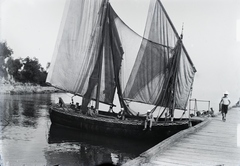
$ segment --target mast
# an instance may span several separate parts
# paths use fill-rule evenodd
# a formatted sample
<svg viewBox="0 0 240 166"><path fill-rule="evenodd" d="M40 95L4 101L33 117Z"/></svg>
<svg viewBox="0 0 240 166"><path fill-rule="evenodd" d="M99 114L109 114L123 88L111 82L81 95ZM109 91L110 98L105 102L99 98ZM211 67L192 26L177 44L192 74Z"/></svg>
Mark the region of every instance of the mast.
<svg viewBox="0 0 240 166"><path fill-rule="evenodd" d="M121 64L120 66L116 65L114 65L115 80L117 91L118 96L121 109L123 106L126 110L126 108L123 101L122 95L122 91L119 81L120 83L119 78L119 71L121 67ZM112 23L113 21L111 17L110 16L110 6L107 11L107 13L109 17L109 32L111 47L112 49L111 50L113 61L116 62L117 60L117 59L114 55L113 46L114 48L113 43L114 43L113 38L112 31L116 30L115 23L113 26ZM118 35L115 35L115 38L116 36L118 42L120 43L120 40ZM123 50L121 50L121 54L123 54ZM118 68L119 66L119 70Z"/></svg>
<svg viewBox="0 0 240 166"><path fill-rule="evenodd" d="M174 55L177 56L176 65L175 71L174 74L174 84L172 88L173 88L173 96L170 97L174 97L173 98L169 100L173 100L171 113L171 121L173 121L175 108L176 96L176 90L177 86L176 82L177 76L176 77L177 73L177 72L179 69L179 65L180 61L179 63L181 57L182 39L182 34L181 37L180 37L178 42L177 40L177 46L175 47L181 47L175 50L178 52Z"/></svg>
<svg viewBox="0 0 240 166"><path fill-rule="evenodd" d="M99 67L99 74L97 88L96 99L95 108L96 112L98 112L99 106L100 91L101 87L102 70L102 64L104 52L103 51L103 47L105 36L105 27L107 15L106 13L108 8L108 0L106 0L104 3L104 8L103 10L104 16L101 21L103 25L102 30L102 36L100 48L99 55L97 56L100 56Z"/></svg>
<svg viewBox="0 0 240 166"><path fill-rule="evenodd" d="M102 49L103 45L103 40L101 46L102 44L101 49L101 50L99 54L100 54L99 57L100 55L100 60L99 65L100 63L99 68L99 74L97 88L96 99L95 108L95 109L98 113L99 105L100 91L101 86L101 82L102 74L101 75L102 71L102 67L103 55L103 47ZM104 41L104 36L103 39Z"/></svg>

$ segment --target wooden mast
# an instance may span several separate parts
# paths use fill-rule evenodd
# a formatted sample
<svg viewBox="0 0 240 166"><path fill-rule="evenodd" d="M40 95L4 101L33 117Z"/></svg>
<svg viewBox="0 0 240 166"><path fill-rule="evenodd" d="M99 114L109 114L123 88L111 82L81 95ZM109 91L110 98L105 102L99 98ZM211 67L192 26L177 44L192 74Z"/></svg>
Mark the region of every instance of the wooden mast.
<svg viewBox="0 0 240 166"><path fill-rule="evenodd" d="M106 13L108 6L108 0L106 0L104 3L103 16L102 21L101 21L103 25L102 26L102 38L100 47L99 56L100 56L99 63L99 74L97 87L96 100L95 107L96 113L98 113L99 107L99 102L100 92L101 86L102 70L102 64L103 60L104 52L103 46L105 37L105 29L106 19L107 21L106 17L107 17Z"/></svg>

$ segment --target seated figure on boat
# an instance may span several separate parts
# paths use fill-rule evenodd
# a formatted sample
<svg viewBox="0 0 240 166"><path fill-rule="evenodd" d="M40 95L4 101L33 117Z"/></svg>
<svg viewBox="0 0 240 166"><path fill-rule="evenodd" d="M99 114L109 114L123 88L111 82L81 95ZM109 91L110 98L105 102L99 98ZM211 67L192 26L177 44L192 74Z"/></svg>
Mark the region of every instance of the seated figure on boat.
<svg viewBox="0 0 240 166"><path fill-rule="evenodd" d="M74 103L73 98L71 99L70 108L74 109L75 107Z"/></svg>
<svg viewBox="0 0 240 166"><path fill-rule="evenodd" d="M74 107L76 111L80 111L81 109L81 104L80 106L78 102L77 102L75 107Z"/></svg>
<svg viewBox="0 0 240 166"><path fill-rule="evenodd" d="M113 105L110 105L108 112L113 113L114 113L113 109Z"/></svg>
<svg viewBox="0 0 240 166"><path fill-rule="evenodd" d="M74 109L75 107L75 105L71 103L70 104L70 108Z"/></svg>
<svg viewBox="0 0 240 166"><path fill-rule="evenodd" d="M212 107L210 109L210 114L209 112L210 116L214 117L212 116L214 116L214 111Z"/></svg>
<svg viewBox="0 0 240 166"><path fill-rule="evenodd" d="M60 96L59 98L59 106L62 107L65 105L63 100Z"/></svg>
<svg viewBox="0 0 240 166"><path fill-rule="evenodd" d="M148 110L147 113L146 118L144 124L144 129L142 130L146 130L147 129L147 125L149 122L149 130L151 131L152 126L152 122L154 121L152 112L150 111L152 110Z"/></svg>
<svg viewBox="0 0 240 166"><path fill-rule="evenodd" d="M118 119L125 120L125 112L124 108L121 108L121 109L117 116Z"/></svg>
<svg viewBox="0 0 240 166"><path fill-rule="evenodd" d="M95 110L93 106L92 106L88 109L87 114L88 115L92 117L95 117L96 115Z"/></svg>
<svg viewBox="0 0 240 166"><path fill-rule="evenodd" d="M138 111L137 116L138 118L140 114L140 113Z"/></svg>

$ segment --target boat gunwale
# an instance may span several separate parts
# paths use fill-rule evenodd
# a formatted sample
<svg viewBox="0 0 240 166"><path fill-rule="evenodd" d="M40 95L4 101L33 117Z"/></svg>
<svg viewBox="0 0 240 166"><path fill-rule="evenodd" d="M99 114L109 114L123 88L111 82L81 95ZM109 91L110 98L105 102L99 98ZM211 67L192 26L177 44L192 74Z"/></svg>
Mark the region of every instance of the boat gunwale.
<svg viewBox="0 0 240 166"><path fill-rule="evenodd" d="M77 118L87 119L89 120L103 122L107 123L122 124L126 125L141 126L141 125L144 126L144 121L137 120L131 120L127 119L123 120L116 118L98 117L100 116L94 117L93 117L76 112L76 111L69 107L60 107L55 105L55 106L50 107L50 110L54 110L55 111L62 114L66 114L70 116L73 116ZM187 125L185 124L189 122L189 120L180 120L176 121L167 121L153 122L152 127L162 126L165 127L172 126Z"/></svg>

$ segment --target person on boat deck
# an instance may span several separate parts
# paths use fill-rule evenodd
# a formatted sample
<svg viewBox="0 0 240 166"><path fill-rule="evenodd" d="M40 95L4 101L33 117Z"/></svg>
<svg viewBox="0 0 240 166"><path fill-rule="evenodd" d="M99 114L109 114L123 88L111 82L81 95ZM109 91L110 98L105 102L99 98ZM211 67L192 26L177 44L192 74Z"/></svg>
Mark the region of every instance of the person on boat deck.
<svg viewBox="0 0 240 166"><path fill-rule="evenodd" d="M138 118L140 114L140 113L138 111L137 116Z"/></svg>
<svg viewBox="0 0 240 166"><path fill-rule="evenodd" d="M121 111L118 113L117 118L124 120L125 120L125 112L124 108L121 108Z"/></svg>
<svg viewBox="0 0 240 166"><path fill-rule="evenodd" d="M174 111L171 107L169 110L169 112L171 120L171 122L173 122L174 116Z"/></svg>
<svg viewBox="0 0 240 166"><path fill-rule="evenodd" d="M88 110L87 115L91 116L92 117L96 116L95 115L95 111L93 106L91 106Z"/></svg>
<svg viewBox="0 0 240 166"><path fill-rule="evenodd" d="M147 113L144 125L144 129L142 130L146 130L147 129L147 125L149 122L149 130L151 131L152 126L152 122L154 121L152 112L150 111L152 110L148 110Z"/></svg>
<svg viewBox="0 0 240 166"><path fill-rule="evenodd" d="M225 121L226 121L226 115L228 111L228 107L231 103L230 99L228 97L229 92L228 94L227 90L224 94L224 95L221 100L219 104L221 108L222 114L222 120Z"/></svg>
<svg viewBox="0 0 240 166"><path fill-rule="evenodd" d="M210 116L214 116L214 111L212 107L211 107L209 112Z"/></svg>
<svg viewBox="0 0 240 166"><path fill-rule="evenodd" d="M75 108L73 98L71 99L70 108Z"/></svg>
<svg viewBox="0 0 240 166"><path fill-rule="evenodd" d="M78 111L82 108L81 107L77 101L75 109Z"/></svg>
<svg viewBox="0 0 240 166"><path fill-rule="evenodd" d="M60 97L59 98L59 106L62 107L63 107L64 103L63 99Z"/></svg>
<svg viewBox="0 0 240 166"><path fill-rule="evenodd" d="M113 105L110 105L108 112L113 113L114 113L113 109Z"/></svg>

